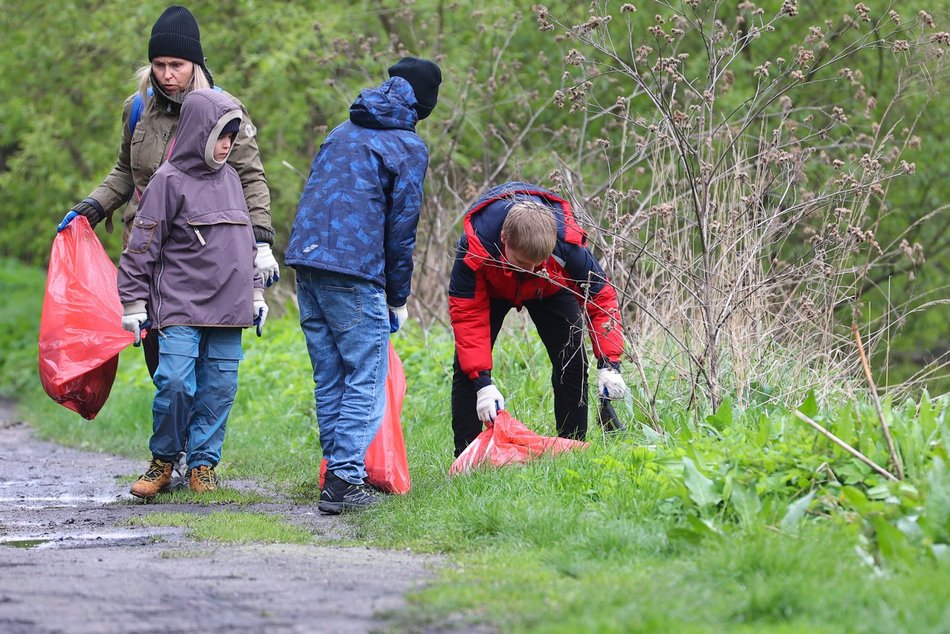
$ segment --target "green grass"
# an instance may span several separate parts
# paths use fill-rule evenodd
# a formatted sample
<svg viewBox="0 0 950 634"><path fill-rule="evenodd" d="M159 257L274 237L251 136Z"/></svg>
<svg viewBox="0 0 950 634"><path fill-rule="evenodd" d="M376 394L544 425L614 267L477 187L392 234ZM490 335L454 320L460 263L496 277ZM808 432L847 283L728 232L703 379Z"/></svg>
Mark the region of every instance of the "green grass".
<svg viewBox="0 0 950 634"><path fill-rule="evenodd" d="M196 493L188 489L161 492L148 504L190 504L211 505L234 504L242 506L275 502L274 499L252 491L242 491L219 485L218 489L212 492ZM133 498L126 503L135 505L143 503L140 500ZM129 478L130 482L137 478Z"/></svg>
<svg viewBox="0 0 950 634"><path fill-rule="evenodd" d="M31 267L25 267L7 259L0 259L0 286L3 290L4 307L0 314L0 398L13 398L31 386L35 389L39 384L37 373L37 345L39 334L40 316L44 298L45 272Z"/></svg>
<svg viewBox="0 0 950 634"><path fill-rule="evenodd" d="M901 452L908 479L892 484L800 422L787 408L766 404L741 408L728 399L716 412L701 418L670 397L663 402L662 423L671 434L661 438L635 423L631 432L606 437L593 427L586 450L451 478L450 393L452 345L450 334L438 329L425 333L411 326L393 339L405 365L408 389L402 417L414 489L358 516L346 517L367 545L445 553L449 562L435 583L414 594L392 629L402 631L453 622L486 623L507 632L950 632L950 398L922 395L899 403L884 399L884 411ZM219 472L225 478L252 478L304 505L316 503L320 448L313 410L311 372L302 336L293 315L269 321L264 339L246 335L239 392L231 417ZM45 436L72 445L146 459L152 391L139 349L124 351L111 398L95 421L86 421L50 401L34 384L20 389L24 414ZM553 435L548 360L537 338L514 329L497 350L495 371L512 412L541 434ZM821 403L809 394L799 408L881 465L889 463L875 410L869 402L844 399ZM257 522L222 515L206 534L267 541ZM212 522L189 516L152 514L149 521ZM621 407L621 416L632 422L634 410Z"/></svg>
<svg viewBox="0 0 950 634"><path fill-rule="evenodd" d="M178 526L190 528L190 535L196 539L230 543L282 543L305 544L313 543L313 536L309 531L290 524L273 515L261 513L217 512L205 515L186 513L168 513L158 512L130 519L130 524L134 526Z"/></svg>

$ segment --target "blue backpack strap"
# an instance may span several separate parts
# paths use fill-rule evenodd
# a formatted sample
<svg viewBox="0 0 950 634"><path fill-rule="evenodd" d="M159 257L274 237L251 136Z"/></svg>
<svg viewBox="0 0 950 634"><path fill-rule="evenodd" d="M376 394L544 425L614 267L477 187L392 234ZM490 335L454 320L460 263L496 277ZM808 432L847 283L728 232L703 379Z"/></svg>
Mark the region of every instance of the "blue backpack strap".
<svg viewBox="0 0 950 634"><path fill-rule="evenodd" d="M139 120L144 110L144 101L142 98L140 93L136 93L133 100L132 109L130 113L128 124L130 134L134 134L135 129ZM147 96L152 98L153 90L150 86L147 90ZM213 89L218 92L223 92L223 89L218 86L214 86Z"/></svg>
<svg viewBox="0 0 950 634"><path fill-rule="evenodd" d="M137 92L134 97L132 107L129 118L128 124L130 135L134 134L135 129L140 118L144 110L144 101L140 93ZM151 97L153 93L151 86L147 90L147 96Z"/></svg>

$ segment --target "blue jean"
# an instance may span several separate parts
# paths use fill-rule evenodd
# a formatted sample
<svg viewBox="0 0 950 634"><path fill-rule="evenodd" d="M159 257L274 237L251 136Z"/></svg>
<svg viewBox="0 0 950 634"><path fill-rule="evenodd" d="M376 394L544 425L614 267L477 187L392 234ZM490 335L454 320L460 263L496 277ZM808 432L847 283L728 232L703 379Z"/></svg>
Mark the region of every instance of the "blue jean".
<svg viewBox="0 0 950 634"><path fill-rule="evenodd" d="M171 326L151 334L159 337L159 362L153 379L156 389L153 405L153 434L148 445L154 457L171 462L180 451L187 451L187 463L189 468L205 465L213 467L219 463L226 430L226 423L237 391L239 362L243 357L240 328Z"/></svg>
<svg viewBox="0 0 950 634"><path fill-rule="evenodd" d="M301 327L305 337L313 370L314 393L321 446L328 470L347 482L359 485L366 477L365 454L381 423L385 404L385 386L388 369L389 318L384 291L377 284L348 275L298 266L296 275Z"/></svg>

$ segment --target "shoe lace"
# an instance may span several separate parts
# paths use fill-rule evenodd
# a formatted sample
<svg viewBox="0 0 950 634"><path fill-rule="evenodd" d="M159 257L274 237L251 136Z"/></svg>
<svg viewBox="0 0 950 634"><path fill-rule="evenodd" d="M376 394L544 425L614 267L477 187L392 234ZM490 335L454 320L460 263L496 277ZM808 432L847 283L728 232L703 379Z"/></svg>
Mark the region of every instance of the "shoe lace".
<svg viewBox="0 0 950 634"><path fill-rule="evenodd" d="M358 503L375 500L377 497L372 488L365 484L361 484L351 490L347 496L351 502Z"/></svg>
<svg viewBox="0 0 950 634"><path fill-rule="evenodd" d="M164 476L165 473L166 463L160 460L153 459L150 463L145 473L141 479L147 481L154 481Z"/></svg>
<svg viewBox="0 0 950 634"><path fill-rule="evenodd" d="M208 486L215 486L214 477L214 472L211 468L205 467L199 467L195 469L195 478L201 483Z"/></svg>

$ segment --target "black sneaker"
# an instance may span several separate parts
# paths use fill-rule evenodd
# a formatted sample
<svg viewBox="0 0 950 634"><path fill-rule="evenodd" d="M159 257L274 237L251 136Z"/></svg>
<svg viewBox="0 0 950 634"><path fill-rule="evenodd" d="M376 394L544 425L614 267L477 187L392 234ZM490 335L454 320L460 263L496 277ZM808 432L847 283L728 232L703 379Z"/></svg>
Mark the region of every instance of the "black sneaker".
<svg viewBox="0 0 950 634"><path fill-rule="evenodd" d="M333 472L328 470L325 476L324 486L321 492L318 510L325 514L339 514L345 511L354 511L366 508L378 502L379 498L364 484L352 484L336 476Z"/></svg>

